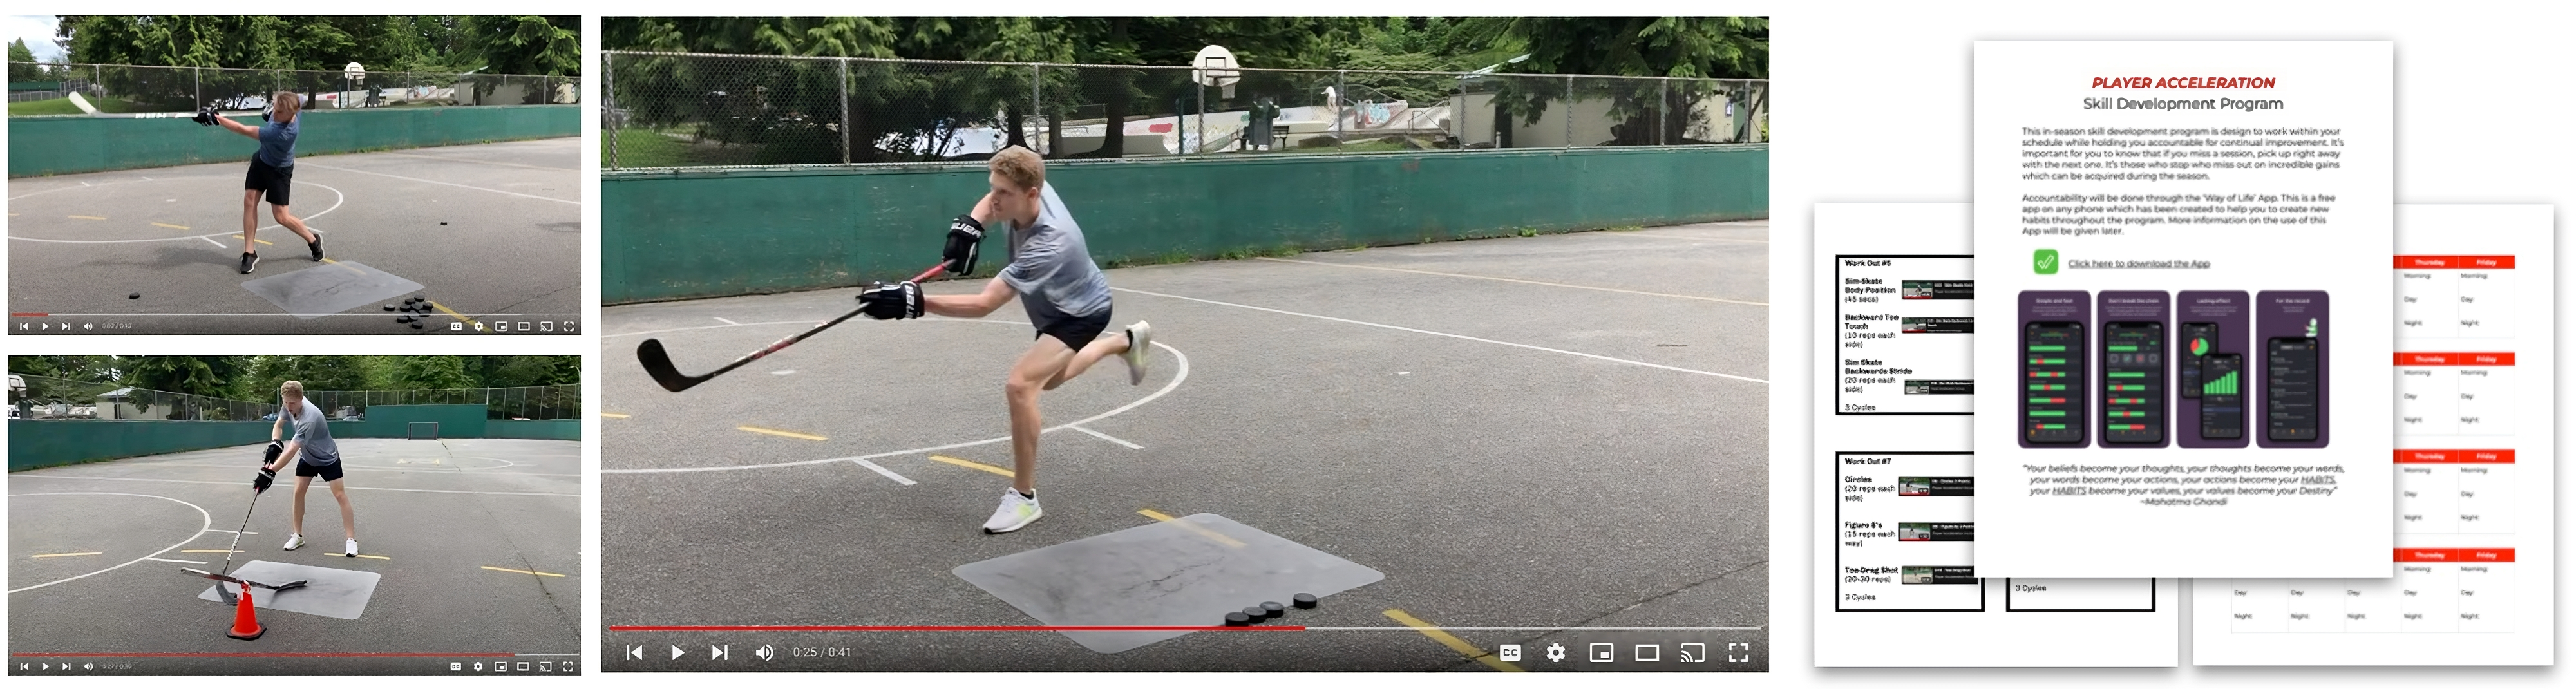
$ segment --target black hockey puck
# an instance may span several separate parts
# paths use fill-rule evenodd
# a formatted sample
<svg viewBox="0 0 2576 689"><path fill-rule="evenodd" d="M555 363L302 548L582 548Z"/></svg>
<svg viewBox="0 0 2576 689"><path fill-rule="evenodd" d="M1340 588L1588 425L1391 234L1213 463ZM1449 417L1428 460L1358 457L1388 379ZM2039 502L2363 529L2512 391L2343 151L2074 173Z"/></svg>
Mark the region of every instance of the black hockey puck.
<svg viewBox="0 0 2576 689"><path fill-rule="evenodd" d="M1265 602L1261 604L1260 608L1268 618L1277 618L1284 614L1285 606L1277 602Z"/></svg>
<svg viewBox="0 0 2576 689"><path fill-rule="evenodd" d="M383 310L388 312L397 311L397 306L392 304L383 304Z"/></svg>
<svg viewBox="0 0 2576 689"><path fill-rule="evenodd" d="M446 222L440 222L439 225L443 226L447 226L449 224Z"/></svg>
<svg viewBox="0 0 2576 689"><path fill-rule="evenodd" d="M1249 619L1255 621L1263 620L1268 618L1267 614L1260 606L1251 606L1243 609L1241 613L1245 615Z"/></svg>
<svg viewBox="0 0 2576 689"><path fill-rule="evenodd" d="M417 303L425 301L425 297L412 297L406 300L407 303Z"/></svg>
<svg viewBox="0 0 2576 689"><path fill-rule="evenodd" d="M1303 609L1311 609L1317 607L1318 603L1318 599L1315 595L1307 593L1297 593L1292 599L1294 606Z"/></svg>
<svg viewBox="0 0 2576 689"><path fill-rule="evenodd" d="M140 292L130 293L128 298L131 300L138 299L140 298Z"/></svg>
<svg viewBox="0 0 2576 689"><path fill-rule="evenodd" d="M396 318L396 323L410 323L415 319L411 316L407 315L401 315Z"/></svg>
<svg viewBox="0 0 2576 689"><path fill-rule="evenodd" d="M415 322L410 325L410 327L417 330L420 329L424 329L424 324L417 322Z"/></svg>
<svg viewBox="0 0 2576 689"><path fill-rule="evenodd" d="M1225 626L1249 626L1253 618L1241 612L1231 612L1226 614L1224 622Z"/></svg>

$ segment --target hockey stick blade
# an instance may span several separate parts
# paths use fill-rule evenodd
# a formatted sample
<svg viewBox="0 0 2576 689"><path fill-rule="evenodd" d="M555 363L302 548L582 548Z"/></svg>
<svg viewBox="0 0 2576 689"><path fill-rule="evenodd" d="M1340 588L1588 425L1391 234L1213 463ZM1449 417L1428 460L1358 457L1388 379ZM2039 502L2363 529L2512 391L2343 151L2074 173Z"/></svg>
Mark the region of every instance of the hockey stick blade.
<svg viewBox="0 0 2576 689"><path fill-rule="evenodd" d="M656 339L647 339L637 347L637 357L645 370L657 384L671 392L680 392L712 378L712 375L691 377L680 373L672 363L663 345Z"/></svg>

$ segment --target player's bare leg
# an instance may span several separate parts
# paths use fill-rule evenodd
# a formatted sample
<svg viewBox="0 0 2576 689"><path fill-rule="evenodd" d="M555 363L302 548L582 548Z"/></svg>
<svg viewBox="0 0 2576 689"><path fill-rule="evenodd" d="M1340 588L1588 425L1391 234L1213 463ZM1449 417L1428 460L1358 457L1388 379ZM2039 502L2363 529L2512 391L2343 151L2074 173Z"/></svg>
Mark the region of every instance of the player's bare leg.
<svg viewBox="0 0 2576 689"><path fill-rule="evenodd" d="M244 253L255 253L257 222L257 207L264 191L256 189L245 189L242 216Z"/></svg>
<svg viewBox="0 0 2576 689"><path fill-rule="evenodd" d="M1014 487L1024 494L1033 493L1037 456L1037 444L1043 426L1038 402L1040 393L1054 386L1050 382L1061 374L1076 354L1053 336L1040 336L1014 366L1006 383L1006 397L1008 401L1015 473Z"/></svg>
<svg viewBox="0 0 2576 689"><path fill-rule="evenodd" d="M291 519L292 536L300 540L305 510L305 497L313 476L297 476L293 492Z"/></svg>
<svg viewBox="0 0 2576 689"><path fill-rule="evenodd" d="M1038 404L1040 395L1076 353L1053 336L1040 336L1012 368L1005 386L1011 429L1014 466L1013 487L1005 492L999 507L983 527L987 533L1005 533L1023 528L1044 514L1034 494L1038 439L1042 430L1042 418Z"/></svg>
<svg viewBox="0 0 2576 689"><path fill-rule="evenodd" d="M1052 390L1079 376L1094 364L1106 357L1127 352L1129 348L1129 340L1124 334L1100 336L1071 356L1062 369L1046 382L1043 389Z"/></svg>
<svg viewBox="0 0 2576 689"><path fill-rule="evenodd" d="M305 225L301 219L293 216L287 205L271 204L272 217L283 227L293 232L307 243L315 260L319 261L322 257L319 237Z"/></svg>
<svg viewBox="0 0 2576 689"><path fill-rule="evenodd" d="M357 551L354 526L354 510L349 500L343 479L326 482L339 506L346 537L346 544L343 553L354 556ZM300 511L301 502L299 499L298 503Z"/></svg>

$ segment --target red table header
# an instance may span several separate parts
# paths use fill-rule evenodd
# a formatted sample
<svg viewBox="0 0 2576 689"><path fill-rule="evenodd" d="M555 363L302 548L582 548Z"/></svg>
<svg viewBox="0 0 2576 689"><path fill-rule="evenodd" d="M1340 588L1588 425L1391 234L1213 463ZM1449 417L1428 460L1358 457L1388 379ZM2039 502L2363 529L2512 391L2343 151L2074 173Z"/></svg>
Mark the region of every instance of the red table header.
<svg viewBox="0 0 2576 689"><path fill-rule="evenodd" d="M2395 449L2395 463L2515 463L2515 451L2508 449Z"/></svg>
<svg viewBox="0 0 2576 689"><path fill-rule="evenodd" d="M2510 269L2515 267L2515 257L2507 255L2401 255L2395 257L2394 266L2399 269L2475 269L2479 270Z"/></svg>
<svg viewBox="0 0 2576 689"><path fill-rule="evenodd" d="M2507 563L2514 562L2514 548L2400 548L2395 550L2395 562Z"/></svg>
<svg viewBox="0 0 2576 689"><path fill-rule="evenodd" d="M2394 365L2411 367L2432 366L2514 366L2515 354L2511 352L2400 352L2395 354Z"/></svg>

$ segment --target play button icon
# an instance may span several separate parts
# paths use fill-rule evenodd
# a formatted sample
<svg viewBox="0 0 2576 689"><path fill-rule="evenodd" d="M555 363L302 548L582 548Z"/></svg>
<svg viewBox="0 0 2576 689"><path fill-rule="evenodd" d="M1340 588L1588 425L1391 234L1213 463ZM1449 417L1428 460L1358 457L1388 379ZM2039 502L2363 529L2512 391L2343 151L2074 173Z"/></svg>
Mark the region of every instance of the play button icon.
<svg viewBox="0 0 2576 689"><path fill-rule="evenodd" d="M671 654L671 658L675 660L683 655L684 651L679 647L674 645L670 647Z"/></svg>

